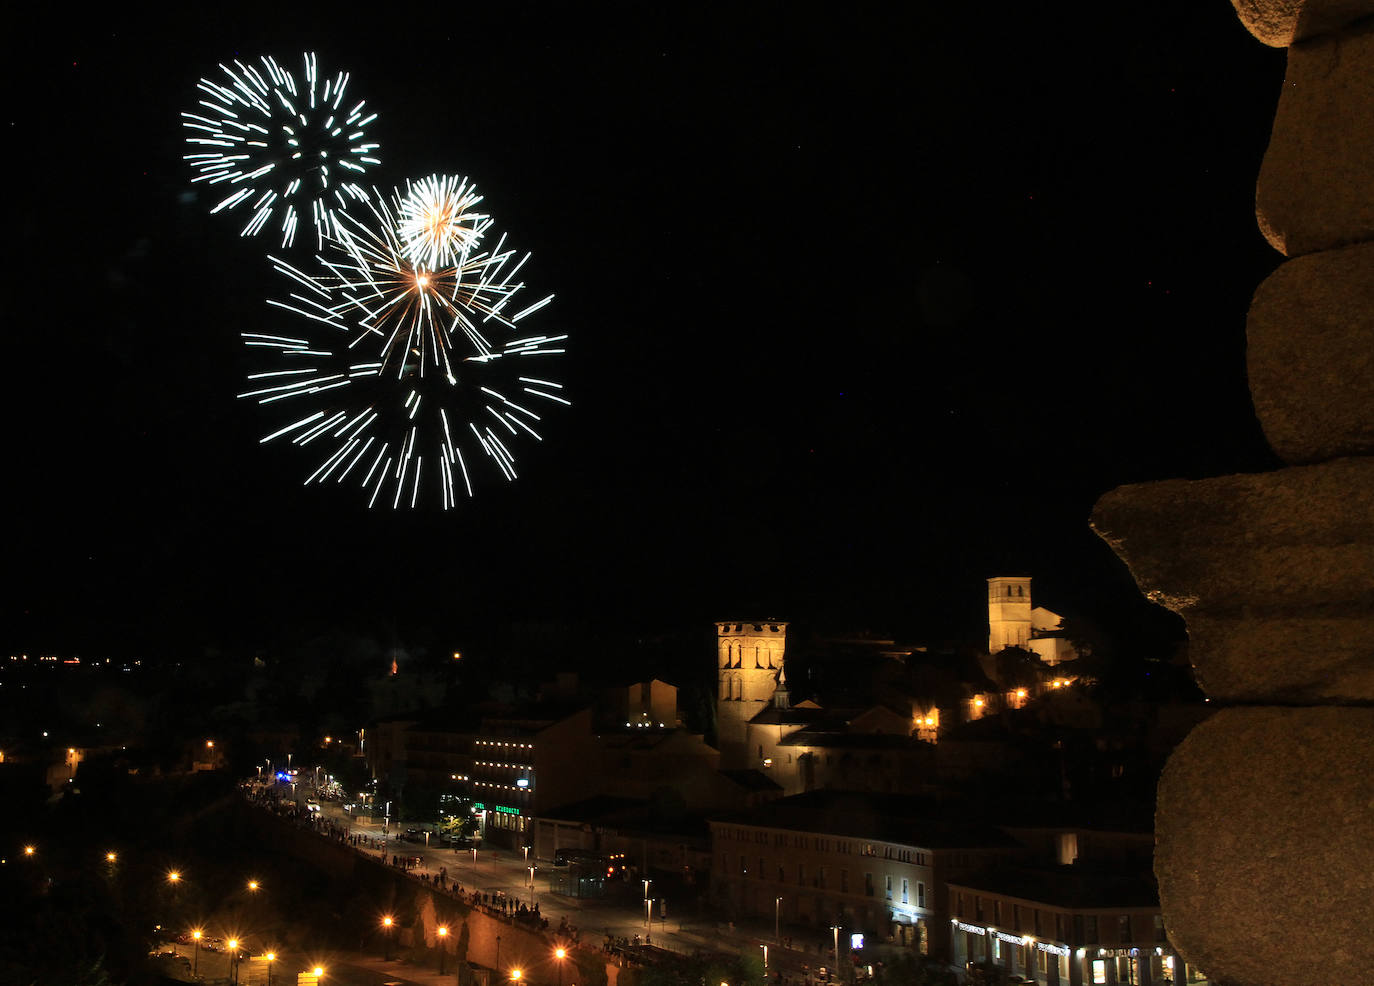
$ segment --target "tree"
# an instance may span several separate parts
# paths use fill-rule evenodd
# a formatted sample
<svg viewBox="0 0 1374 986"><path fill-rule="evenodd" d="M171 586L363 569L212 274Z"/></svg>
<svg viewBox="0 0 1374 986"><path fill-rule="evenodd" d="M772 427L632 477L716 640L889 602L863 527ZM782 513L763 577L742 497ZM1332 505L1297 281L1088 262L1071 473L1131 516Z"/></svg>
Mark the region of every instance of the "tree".
<svg viewBox="0 0 1374 986"><path fill-rule="evenodd" d="M1053 677L1053 671L1034 652L1015 646L1008 646L994 656L995 673L1003 690L1010 691L1019 688L1034 688L1047 679Z"/></svg>

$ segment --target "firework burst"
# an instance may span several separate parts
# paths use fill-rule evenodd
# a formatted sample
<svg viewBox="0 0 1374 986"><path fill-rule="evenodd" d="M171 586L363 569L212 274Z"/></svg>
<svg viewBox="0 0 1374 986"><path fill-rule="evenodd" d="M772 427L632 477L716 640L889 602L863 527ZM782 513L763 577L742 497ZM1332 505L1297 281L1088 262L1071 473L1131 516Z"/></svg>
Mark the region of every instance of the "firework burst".
<svg viewBox="0 0 1374 986"><path fill-rule="evenodd" d="M466 178L435 175L409 185L406 194L397 201L398 233L411 264L432 269L461 263L463 258L474 249L493 221L489 216L474 210L482 200L474 184L469 184Z"/></svg>
<svg viewBox="0 0 1374 986"><path fill-rule="evenodd" d="M242 333L248 348L273 352L277 367L249 375L254 388L241 395L265 405L284 401L309 410L261 440L287 439L299 446L322 444L322 458L305 483L356 480L369 492L369 507L390 497L392 507L418 504L423 483L438 490L444 509L455 506L459 489L472 496L474 466L488 459L507 481L516 478L515 450L521 440L540 440L541 408L570 404L550 374L567 336L528 332L519 323L551 302L551 295L513 312L524 285L518 277L530 254L518 258L502 236L491 251L470 250L434 267L413 262L392 210L380 196L362 213L341 215L318 269L308 274L278 258L270 258L274 268L293 283L290 297L267 302L292 316L296 327L280 334Z"/></svg>
<svg viewBox="0 0 1374 986"><path fill-rule="evenodd" d="M211 209L212 214L247 206L251 214L240 235L255 236L277 215L282 247L293 245L302 218L314 222L317 247L330 235L336 216L353 202L366 200L366 192L354 180L380 161L374 156L378 145L366 141L365 130L377 115L365 111L365 101L354 102L346 97L349 75L342 71L332 78L321 78L315 54L306 52L301 79L267 55L260 59L261 67L235 61L232 68L221 64L223 80L202 79L198 84L201 110L181 114L189 143L198 149L183 156L196 173L192 182L224 187L229 193Z"/></svg>

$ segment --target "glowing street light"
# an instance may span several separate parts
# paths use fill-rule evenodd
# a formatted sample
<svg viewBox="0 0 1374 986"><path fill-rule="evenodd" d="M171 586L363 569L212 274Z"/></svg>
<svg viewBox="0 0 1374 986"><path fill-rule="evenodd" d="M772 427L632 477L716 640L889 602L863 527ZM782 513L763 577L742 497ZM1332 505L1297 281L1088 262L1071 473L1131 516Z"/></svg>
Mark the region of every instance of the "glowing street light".
<svg viewBox="0 0 1374 986"><path fill-rule="evenodd" d="M167 877L167 881L172 884L178 883L181 879L181 874L177 870L168 871Z"/></svg>
<svg viewBox="0 0 1374 986"><path fill-rule="evenodd" d="M114 863L117 859L117 855L114 851L110 851L105 854L106 861L110 863Z"/></svg>
<svg viewBox="0 0 1374 986"><path fill-rule="evenodd" d="M230 951L231 966L234 986L238 985L239 941L235 938L231 937L226 944Z"/></svg>
<svg viewBox="0 0 1374 986"><path fill-rule="evenodd" d="M558 975L558 986L562 986L563 978L563 963L567 954L566 949L560 946L555 949L554 956L557 961Z"/></svg>
<svg viewBox="0 0 1374 986"><path fill-rule="evenodd" d="M203 933L201 929L193 929L192 934L194 945L193 968L193 978L198 977L198 956L200 943Z"/></svg>
<svg viewBox="0 0 1374 986"><path fill-rule="evenodd" d="M267 964L267 973L266 986L271 986L272 976L272 964L276 958L275 952L268 951L265 956Z"/></svg>
<svg viewBox="0 0 1374 986"><path fill-rule="evenodd" d="M32 845L26 845L23 850L25 855L31 857L36 854L36 847Z"/></svg>
<svg viewBox="0 0 1374 986"><path fill-rule="evenodd" d="M519 982L522 977L522 970L518 968L512 968L510 978L512 982Z"/></svg>
<svg viewBox="0 0 1374 986"><path fill-rule="evenodd" d="M254 879L250 879L247 883L247 889L251 892L256 892L261 887L258 881Z"/></svg>
<svg viewBox="0 0 1374 986"><path fill-rule="evenodd" d="M385 943L385 960L390 962L391 956L391 935L394 921L391 915L385 915L381 922L384 929Z"/></svg>
<svg viewBox="0 0 1374 986"><path fill-rule="evenodd" d="M780 936L780 908L782 897L778 895L775 899L775 941L781 941Z"/></svg>
<svg viewBox="0 0 1374 986"><path fill-rule="evenodd" d="M441 978L445 973L445 942L449 932L447 926L441 925L435 930L439 940L440 959L439 972Z"/></svg>
<svg viewBox="0 0 1374 986"><path fill-rule="evenodd" d="M317 966L313 967L312 971L317 982L322 979L325 973L325 969L321 966Z"/></svg>

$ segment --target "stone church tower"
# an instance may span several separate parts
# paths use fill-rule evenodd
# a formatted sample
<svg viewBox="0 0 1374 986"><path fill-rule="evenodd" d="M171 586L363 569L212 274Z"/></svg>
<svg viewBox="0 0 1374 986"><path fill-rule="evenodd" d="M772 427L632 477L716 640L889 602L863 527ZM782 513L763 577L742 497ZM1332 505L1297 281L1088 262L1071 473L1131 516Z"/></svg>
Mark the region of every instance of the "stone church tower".
<svg viewBox="0 0 1374 986"><path fill-rule="evenodd" d="M771 704L785 658L786 622L718 623L718 696L716 706L717 736L722 768L740 768L758 765L750 762L747 749L747 723L761 710Z"/></svg>
<svg viewBox="0 0 1374 986"><path fill-rule="evenodd" d="M989 630L988 653L995 654L1010 646L1028 649L1032 634L1031 579L1027 577L995 577L988 580L988 610Z"/></svg>

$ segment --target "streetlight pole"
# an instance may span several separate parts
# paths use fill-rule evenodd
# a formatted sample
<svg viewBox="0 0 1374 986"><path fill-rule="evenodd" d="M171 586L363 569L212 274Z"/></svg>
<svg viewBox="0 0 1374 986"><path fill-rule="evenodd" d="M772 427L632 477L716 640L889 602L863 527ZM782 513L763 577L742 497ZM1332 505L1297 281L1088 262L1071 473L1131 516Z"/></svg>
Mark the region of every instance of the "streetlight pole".
<svg viewBox="0 0 1374 986"><path fill-rule="evenodd" d="M775 898L775 941L781 943L780 934L780 906L782 899L781 895Z"/></svg>
<svg viewBox="0 0 1374 986"><path fill-rule="evenodd" d="M529 879L530 901L531 910L535 902L535 875L536 867L528 866Z"/></svg>
<svg viewBox="0 0 1374 986"><path fill-rule="evenodd" d="M767 980L769 964L769 956L768 945L765 943L760 945L763 952L763 958L764 978Z"/></svg>
<svg viewBox="0 0 1374 986"><path fill-rule="evenodd" d="M193 960L193 978L198 977L198 960L199 944L202 937L202 931L198 929L192 931L194 945Z"/></svg>
<svg viewBox="0 0 1374 986"><path fill-rule="evenodd" d="M565 948L560 946L556 949L554 954L557 962L558 974L558 986L562 986L563 980L563 963L567 954Z"/></svg>
<svg viewBox="0 0 1374 986"><path fill-rule="evenodd" d="M265 956L267 963L267 975L266 986L271 986L272 980L272 964L276 957L275 953L269 951Z"/></svg>
<svg viewBox="0 0 1374 986"><path fill-rule="evenodd" d="M449 929L445 926L440 925L436 932L438 937L440 954L439 976L443 977L445 973L445 944Z"/></svg>
<svg viewBox="0 0 1374 986"><path fill-rule="evenodd" d="M230 938L227 943L230 950L230 954L233 982L234 986L238 985L238 940L235 938Z"/></svg>
<svg viewBox="0 0 1374 986"><path fill-rule="evenodd" d="M384 953L385 961L391 961L391 932L394 922L392 916L388 915L383 918L382 923L384 930L384 936L385 940Z"/></svg>
<svg viewBox="0 0 1374 986"><path fill-rule="evenodd" d="M835 974L840 975L839 944L839 934L840 928L838 924L831 927L834 937L834 958Z"/></svg>

